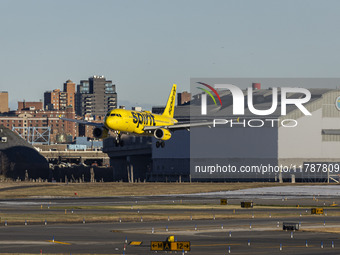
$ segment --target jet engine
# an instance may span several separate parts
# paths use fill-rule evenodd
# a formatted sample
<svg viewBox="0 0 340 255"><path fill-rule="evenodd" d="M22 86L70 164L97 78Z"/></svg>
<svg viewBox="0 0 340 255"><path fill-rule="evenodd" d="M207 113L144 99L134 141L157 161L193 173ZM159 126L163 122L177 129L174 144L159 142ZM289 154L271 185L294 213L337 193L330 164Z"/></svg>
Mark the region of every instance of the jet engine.
<svg viewBox="0 0 340 255"><path fill-rule="evenodd" d="M108 131L106 128L101 128L97 127L93 129L93 136L98 139L104 139L108 137L109 136Z"/></svg>
<svg viewBox="0 0 340 255"><path fill-rule="evenodd" d="M171 138L171 134L169 130L163 128L159 128L154 131L154 136L156 139L163 140L169 140Z"/></svg>

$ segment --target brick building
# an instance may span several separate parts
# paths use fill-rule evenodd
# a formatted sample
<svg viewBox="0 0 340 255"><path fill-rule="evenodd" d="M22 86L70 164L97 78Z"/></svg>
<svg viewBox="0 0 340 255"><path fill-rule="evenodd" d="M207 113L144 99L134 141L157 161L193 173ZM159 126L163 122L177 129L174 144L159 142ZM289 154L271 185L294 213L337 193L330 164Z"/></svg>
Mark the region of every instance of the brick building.
<svg viewBox="0 0 340 255"><path fill-rule="evenodd" d="M59 104L59 99L60 89L55 89L52 91L46 91L44 94L44 109L47 110L58 110L60 109Z"/></svg>
<svg viewBox="0 0 340 255"><path fill-rule="evenodd" d="M73 111L75 110L75 82L74 84L71 80L67 80L64 84L64 90L62 91L66 92L66 103L67 107L72 107Z"/></svg>
<svg viewBox="0 0 340 255"><path fill-rule="evenodd" d="M72 142L74 137L78 136L78 129L75 123L61 120L60 121L59 116L75 119L75 113L71 107L67 107L64 111L43 111L21 110L16 111L14 115L8 116L0 116L0 124L10 129L14 127L19 127L24 129L19 130L20 134L25 135L25 132L29 132L24 128L33 127L51 127L51 135L50 139L51 143L55 143Z"/></svg>
<svg viewBox="0 0 340 255"><path fill-rule="evenodd" d="M4 91L0 91L0 113L8 112L9 111L8 102L8 92Z"/></svg>
<svg viewBox="0 0 340 255"><path fill-rule="evenodd" d="M35 111L39 111L43 110L43 102L39 101L40 102L30 102L22 101L18 101L18 111L31 110Z"/></svg>
<svg viewBox="0 0 340 255"><path fill-rule="evenodd" d="M67 80L64 84L63 92L59 89L55 89L52 91L46 91L44 94L44 106L45 110L65 110L67 106L68 107L71 107L74 112L75 106L75 84L71 80Z"/></svg>
<svg viewBox="0 0 340 255"><path fill-rule="evenodd" d="M183 105L189 102L190 102L191 98L191 93L190 93L186 91L185 91L181 93L177 93L177 105Z"/></svg>

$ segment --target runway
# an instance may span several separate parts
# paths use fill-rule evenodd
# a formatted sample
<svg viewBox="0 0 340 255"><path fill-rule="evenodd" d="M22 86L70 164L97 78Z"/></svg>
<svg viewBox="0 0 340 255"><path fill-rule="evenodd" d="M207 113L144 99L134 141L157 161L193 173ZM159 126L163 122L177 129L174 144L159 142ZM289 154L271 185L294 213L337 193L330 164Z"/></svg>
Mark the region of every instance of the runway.
<svg viewBox="0 0 340 255"><path fill-rule="evenodd" d="M208 194L161 196L92 198L38 198L7 200L0 200L0 214L2 218L0 229L0 249L2 253L34 253L95 254L156 254L150 248L150 241L165 241L167 236L174 235L177 241L191 241L191 250L188 254L293 254L340 254L340 237L338 233L323 232L330 228L340 231L340 208L336 206L332 207L329 205L340 203L339 195L322 194L312 195L283 194L259 195L255 192L247 195L242 195L242 190L234 194ZM57 222L32 222L28 221L26 226L22 219L27 215L44 218L50 215L65 215L64 219ZM295 232L282 230L282 222L292 222L299 223L301 229ZM91 214L100 217L122 215L121 222L117 220L86 220ZM326 210L324 215L311 215L310 207L322 207ZM240 202L246 200L254 201L254 208L246 209L240 209ZM68 221L75 215L80 215L86 219L85 223ZM16 215L20 221L7 221L2 215ZM228 206L219 205L221 197L228 199ZM141 241L141 245L135 246L129 244L133 241ZM204 215L205 219L199 219L198 215ZM179 221L175 216L183 216ZM64 214L66 208L68 214Z"/></svg>
<svg viewBox="0 0 340 255"><path fill-rule="evenodd" d="M0 246L2 252L13 253L37 253L41 250L45 253L70 253L123 254L124 246L126 247L125 254L153 254L150 250L150 241L165 241L167 236L174 235L178 241L191 241L191 254L226 254L230 248L233 254L273 254L277 253L284 254L292 253L297 254L340 254L340 242L338 234L306 232L302 231L293 232L293 239L290 231L282 231L281 227L275 230L276 221L264 221L252 220L252 230L247 225L246 221L218 221L169 222L165 222L98 224L66 224L42 226L9 226L0 228ZM142 241L142 246L132 246L128 244L132 241ZM302 226L310 226L312 222L302 222ZM320 248L323 241L324 248ZM196 224L197 230L193 230ZM224 225L222 230L220 224ZM155 232L151 233L153 227ZM332 241L335 248L332 248ZM282 245L282 251L279 250Z"/></svg>

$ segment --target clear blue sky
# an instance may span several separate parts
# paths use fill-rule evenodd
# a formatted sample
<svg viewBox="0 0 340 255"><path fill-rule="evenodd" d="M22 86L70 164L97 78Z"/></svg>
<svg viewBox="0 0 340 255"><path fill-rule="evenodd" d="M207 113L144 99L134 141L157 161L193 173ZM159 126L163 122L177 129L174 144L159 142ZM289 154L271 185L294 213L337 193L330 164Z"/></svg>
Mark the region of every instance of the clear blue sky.
<svg viewBox="0 0 340 255"><path fill-rule="evenodd" d="M178 91L189 90L190 77L339 77L340 57L340 1L271 1L239 1L217 1L181 0L163 1L159 0L149 1L108 1L62 0L54 1L0 0L0 32L0 91L9 91L10 107L16 109L18 100L42 100L44 91L60 88L68 78L77 83L93 75L103 75L114 82L117 86L119 102L127 100L134 104L164 104L173 83L178 83Z"/></svg>

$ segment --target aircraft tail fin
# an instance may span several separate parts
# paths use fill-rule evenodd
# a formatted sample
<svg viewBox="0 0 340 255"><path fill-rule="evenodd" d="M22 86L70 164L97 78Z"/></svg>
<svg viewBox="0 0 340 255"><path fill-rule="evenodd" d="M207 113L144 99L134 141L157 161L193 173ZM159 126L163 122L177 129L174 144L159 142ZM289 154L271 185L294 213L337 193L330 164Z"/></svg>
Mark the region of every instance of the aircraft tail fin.
<svg viewBox="0 0 340 255"><path fill-rule="evenodd" d="M172 118L174 114L175 101L176 97L176 91L177 85L175 84L174 83L168 99L165 109L162 115L166 117L170 117Z"/></svg>

